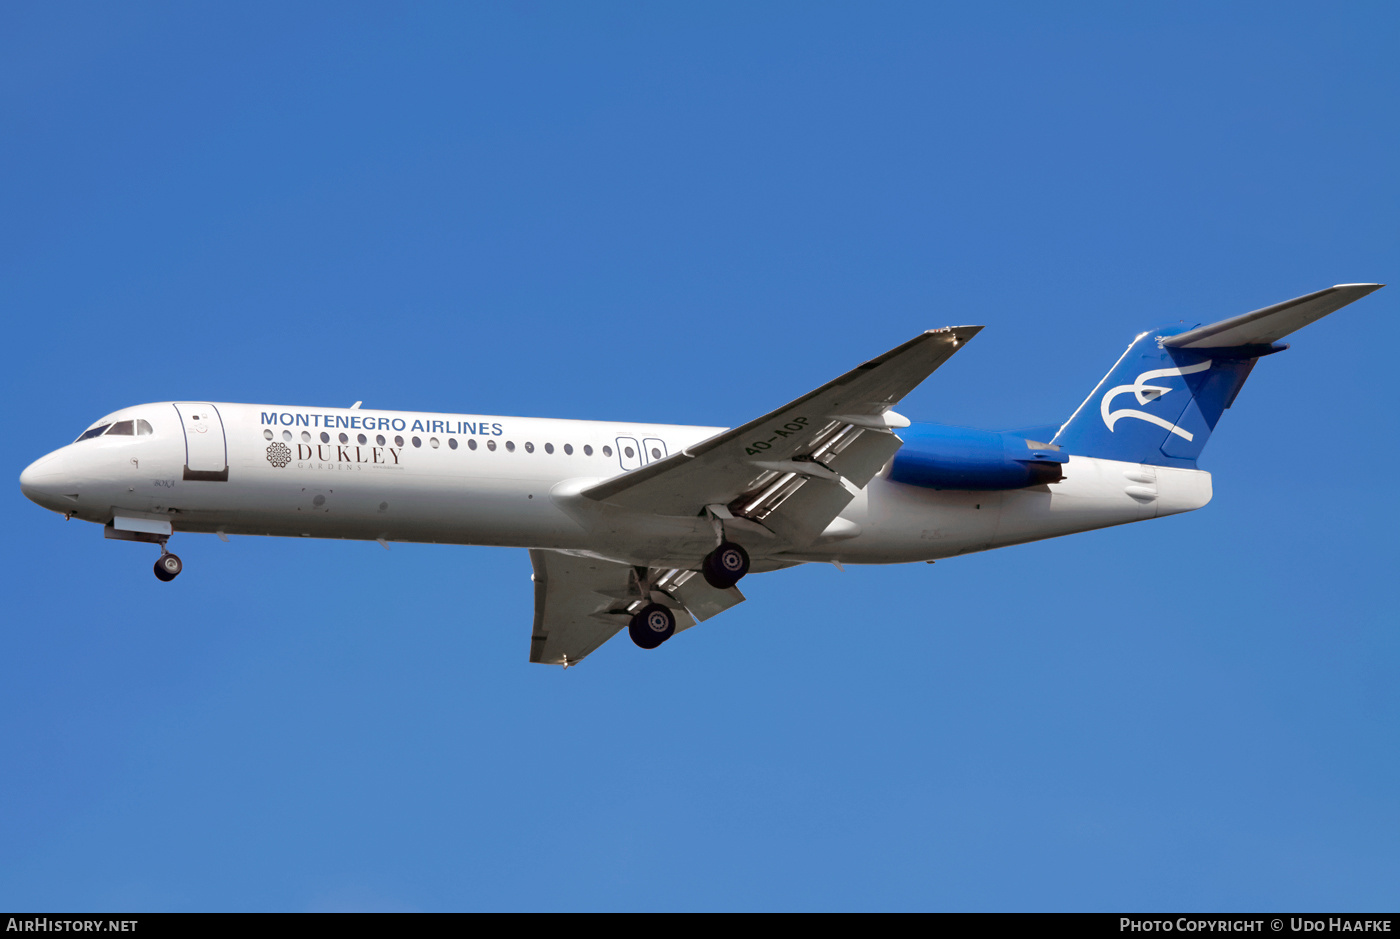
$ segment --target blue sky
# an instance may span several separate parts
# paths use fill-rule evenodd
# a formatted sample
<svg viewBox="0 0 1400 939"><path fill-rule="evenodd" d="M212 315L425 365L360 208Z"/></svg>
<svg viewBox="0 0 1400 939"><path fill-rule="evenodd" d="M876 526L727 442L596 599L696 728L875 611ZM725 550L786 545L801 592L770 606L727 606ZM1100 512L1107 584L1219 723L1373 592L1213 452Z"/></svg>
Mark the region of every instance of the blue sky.
<svg viewBox="0 0 1400 939"><path fill-rule="evenodd" d="M913 418L1000 428L1062 422L1137 332L1168 322L1215 320L1340 282L1394 281L1400 256L1395 5L591 4L11 5L0 30L0 305L6 329L3 388L16 424L0 443L11 476L117 406L160 400L226 400L712 424L747 421L926 328L976 322L988 328L899 409ZM454 910L465 909L1394 910L1400 903L1400 766L1394 469L1400 459L1391 375L1399 288L1388 288L1295 335L1291 352L1263 361L1205 450L1216 501L1190 515L920 566L790 570L747 581L748 603L648 654L618 638L569 673L526 663L533 593L524 551L178 536L186 573L167 586L150 575L154 552L47 513L9 489L0 654L0 908L66 910Z"/></svg>

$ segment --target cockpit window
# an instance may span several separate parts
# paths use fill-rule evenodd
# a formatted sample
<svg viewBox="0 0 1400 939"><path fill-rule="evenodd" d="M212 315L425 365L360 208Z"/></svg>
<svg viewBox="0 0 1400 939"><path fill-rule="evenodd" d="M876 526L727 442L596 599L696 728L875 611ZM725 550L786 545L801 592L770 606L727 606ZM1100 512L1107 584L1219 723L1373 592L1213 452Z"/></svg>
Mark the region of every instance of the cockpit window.
<svg viewBox="0 0 1400 939"><path fill-rule="evenodd" d="M90 429L81 434L74 443L104 435L115 436L152 435L154 431L152 426L146 419L134 419L101 424Z"/></svg>

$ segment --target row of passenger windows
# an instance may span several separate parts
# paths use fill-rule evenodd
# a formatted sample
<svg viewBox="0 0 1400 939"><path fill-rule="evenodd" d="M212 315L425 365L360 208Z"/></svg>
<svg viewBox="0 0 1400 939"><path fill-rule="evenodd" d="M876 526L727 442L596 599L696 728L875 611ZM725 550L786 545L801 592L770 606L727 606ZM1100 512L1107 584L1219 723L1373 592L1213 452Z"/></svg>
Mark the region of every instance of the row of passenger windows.
<svg viewBox="0 0 1400 939"><path fill-rule="evenodd" d="M90 439L99 436L122 436L149 435L153 434L152 424L143 419L136 419L105 424L87 430L77 438L75 442Z"/></svg>
<svg viewBox="0 0 1400 939"><path fill-rule="evenodd" d="M134 419L105 424L89 429L79 436L75 442L102 436L141 436L153 434L152 424L143 419ZM623 455L629 460L637 455L632 446L623 446ZM650 458L654 460L662 458L663 452L659 447L651 447ZM424 440L414 435L408 440L414 448L421 448ZM429 437L427 443L433 450L442 446L438 437ZM384 434L379 434L374 437L375 445L384 446L388 443ZM366 445L370 442L367 434L356 434L356 443ZM479 445L475 438L467 438L466 444L469 450L477 450ZM494 439L486 439L486 450L495 451L499 446ZM331 435L322 431L319 435L321 444L331 444ZM339 444L350 444L350 436L343 432L338 434ZM446 442L449 448L455 450L459 447L458 439L449 437ZM300 436L303 443L313 442L311 432L302 431ZM613 454L613 447L606 445L601 448L602 455L610 458ZM534 442L526 442L523 446L526 453L534 453L536 448ZM573 444L564 444L561 451L568 456L574 453ZM405 438L397 434L393 439L394 445L401 447L405 445ZM545 443L542 448L546 454L554 454L555 446L551 443ZM508 452L515 452L516 444L512 441L506 441L503 448ZM281 435L284 441L291 442L294 434L289 430L284 430ZM583 445L583 455L592 456L595 449L590 445ZM271 429L264 429L264 438L271 441L275 436Z"/></svg>
<svg viewBox="0 0 1400 939"><path fill-rule="evenodd" d="M430 447L436 449L442 445L438 437L431 437L426 441ZM493 439L486 439L485 446L488 451L495 451L499 444ZM370 442L366 434L360 433L355 438L357 444L366 445ZM661 448L653 447L650 452L651 459L660 459L663 455ZM423 441L420 437L414 436L408 440L414 448L421 448ZM386 435L380 434L374 437L375 444L381 446L387 445ZM319 435L321 444L331 444L331 435L322 431ZM470 450L478 449L478 440L469 437L465 443ZM312 434L303 430L299 436L304 443L312 443ZM338 443L350 444L350 436L343 432L338 434ZM527 442L522 446L526 453L533 453L536 449L534 442ZM457 438L447 438L447 444L450 449L456 450L459 445ZM630 459L637 455L631 446L624 446L624 455ZM606 445L600 449L605 458L613 455L613 447ZM393 436L393 445L401 447L405 445L405 437ZM508 452L515 452L516 444L512 441L506 441L503 448ZM555 446L551 443L545 443L542 450L547 454L554 454ZM293 432L285 429L282 433L283 440L289 442L293 441ZM564 444L562 450L564 454L571 455L575 452L572 444ZM583 455L592 456L595 449L590 445L583 445ZM264 429L264 439L271 440L275 437L272 430Z"/></svg>

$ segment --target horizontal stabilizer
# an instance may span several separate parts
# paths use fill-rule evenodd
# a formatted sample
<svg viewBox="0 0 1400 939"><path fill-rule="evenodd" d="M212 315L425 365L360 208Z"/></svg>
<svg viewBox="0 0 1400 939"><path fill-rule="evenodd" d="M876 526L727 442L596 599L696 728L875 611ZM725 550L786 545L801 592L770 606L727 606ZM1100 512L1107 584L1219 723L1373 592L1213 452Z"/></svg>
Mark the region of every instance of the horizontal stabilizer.
<svg viewBox="0 0 1400 939"><path fill-rule="evenodd" d="M1172 348L1203 349L1267 345L1379 289L1383 284L1346 284L1335 286L1225 320L1199 327L1166 339L1162 344Z"/></svg>

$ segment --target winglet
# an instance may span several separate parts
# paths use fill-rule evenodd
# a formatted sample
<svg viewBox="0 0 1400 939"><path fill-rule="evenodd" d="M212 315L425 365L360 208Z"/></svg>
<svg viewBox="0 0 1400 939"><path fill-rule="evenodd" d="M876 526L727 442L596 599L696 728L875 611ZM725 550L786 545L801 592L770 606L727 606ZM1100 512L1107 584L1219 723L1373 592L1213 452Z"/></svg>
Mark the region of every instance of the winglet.
<svg viewBox="0 0 1400 939"><path fill-rule="evenodd" d="M1201 349L1267 345L1381 288L1384 284L1342 284L1208 325L1198 327L1165 340L1162 345L1174 348Z"/></svg>

